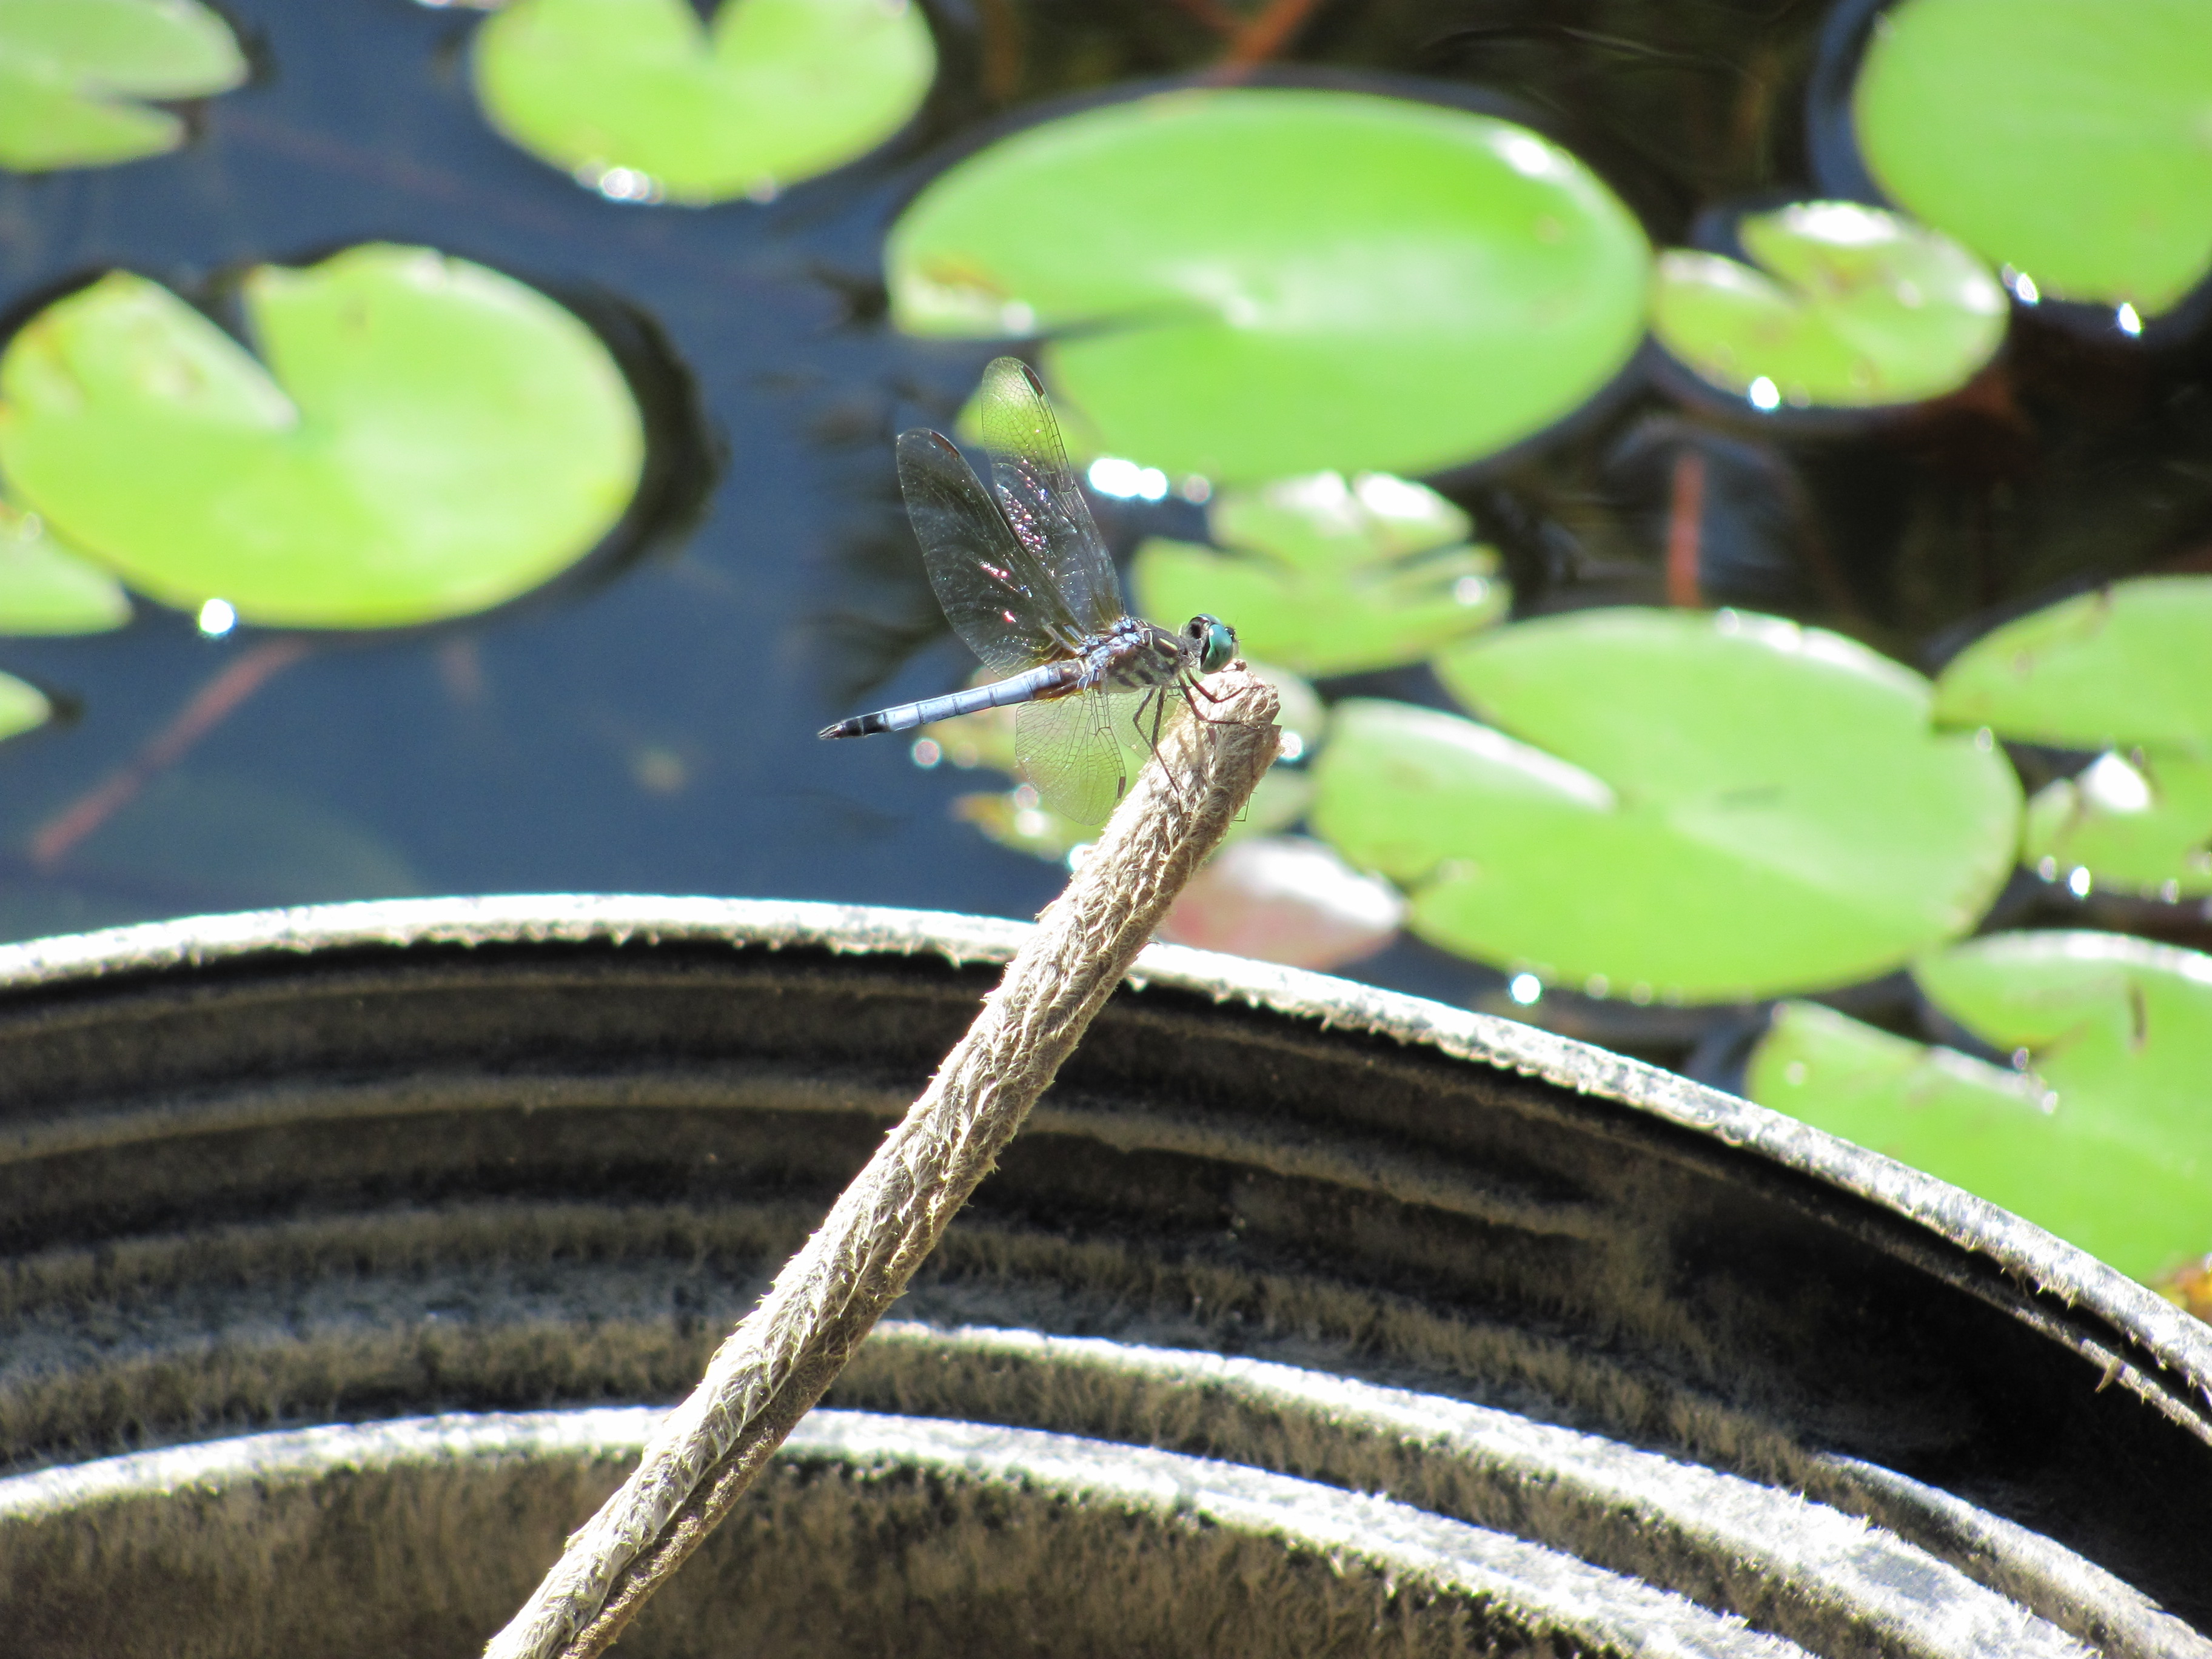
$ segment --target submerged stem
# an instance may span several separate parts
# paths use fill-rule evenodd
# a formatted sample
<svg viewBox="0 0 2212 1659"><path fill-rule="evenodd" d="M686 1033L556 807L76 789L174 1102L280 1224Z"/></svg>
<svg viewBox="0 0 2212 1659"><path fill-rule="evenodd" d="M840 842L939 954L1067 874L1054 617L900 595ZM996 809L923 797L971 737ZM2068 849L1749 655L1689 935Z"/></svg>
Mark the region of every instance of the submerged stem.
<svg viewBox="0 0 2212 1659"><path fill-rule="evenodd" d="M128 762L37 830L30 843L32 863L41 872L53 869L75 848L255 694L266 681L308 653L308 642L300 636L283 636L259 643L241 654L201 687L173 719Z"/></svg>

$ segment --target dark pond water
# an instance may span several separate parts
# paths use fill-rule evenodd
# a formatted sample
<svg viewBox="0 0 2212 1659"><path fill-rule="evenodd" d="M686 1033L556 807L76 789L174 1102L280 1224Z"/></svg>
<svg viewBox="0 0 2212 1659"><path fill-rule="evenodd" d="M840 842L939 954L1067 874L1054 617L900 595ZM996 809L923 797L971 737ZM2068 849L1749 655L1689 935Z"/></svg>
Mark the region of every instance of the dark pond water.
<svg viewBox="0 0 2212 1659"><path fill-rule="evenodd" d="M883 152L772 202L693 211L606 202L495 137L469 94L465 48L477 15L379 0L244 0L224 9L257 52L255 83L206 106L184 152L125 167L0 180L0 309L10 322L101 270L125 265L219 305L226 273L375 239L431 245L517 275L577 305L625 355L657 426L654 484L616 546L556 589L470 623L403 635L313 639L301 656L246 628L217 640L154 606L110 636L0 642L0 665L46 687L72 714L0 756L0 938L212 909L409 893L596 890L779 896L1028 915L1058 890L1058 869L990 845L946 809L973 778L917 769L900 744L823 745L813 733L835 715L949 688L971 668L931 604L896 499L890 444L902 427L947 424L995 349L905 341L883 318L880 242L902 199L982 133L1057 98L1219 65L1231 0L932 6L944 67L922 118ZM1508 556L1523 613L1603 603L1735 602L1826 622L1925 667L1991 614L2128 570L2212 567L2212 400L2202 343L2148 354L2057 316L2018 324L2003 368L1960 397L1876 428L1809 424L1753 441L1711 424L1652 427L1681 405L1647 382L1500 469L1446 481ZM1422 78L1502 98L1606 173L1661 244L1685 242L1717 205L1815 191L1804 109L1825 12L1816 4L1352 3L1273 6L1279 65ZM1667 562L1667 483L1681 446L1701 446L1711 482L1698 565ZM1496 975L1409 944L1351 972L1460 1000L1495 986ZM53 860L31 850L121 772L143 787ZM207 727L173 764L141 764L181 718ZM2203 943L2195 910L2136 924ZM1389 676L1390 695L1437 697L1424 672ZM1104 514L1126 551L1146 508ZM1678 1018L1644 1042L1659 1050L1692 1036Z"/></svg>

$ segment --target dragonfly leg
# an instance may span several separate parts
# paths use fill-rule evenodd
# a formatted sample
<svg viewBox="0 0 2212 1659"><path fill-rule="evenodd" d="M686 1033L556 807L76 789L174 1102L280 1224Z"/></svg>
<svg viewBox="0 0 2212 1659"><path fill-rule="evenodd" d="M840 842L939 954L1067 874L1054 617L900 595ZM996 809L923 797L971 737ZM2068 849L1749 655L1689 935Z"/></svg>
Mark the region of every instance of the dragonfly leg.
<svg viewBox="0 0 2212 1659"><path fill-rule="evenodd" d="M1164 725L1168 685L1147 687L1135 707L1129 723L1132 730L1147 739L1151 757L1158 758L1160 737ZM1182 799L1180 787L1170 771L1168 775L1169 787ZM1146 729L1149 710L1150 730Z"/></svg>
<svg viewBox="0 0 2212 1659"><path fill-rule="evenodd" d="M1156 686L1147 690L1146 701L1152 708L1152 725L1149 738L1150 752L1157 759L1160 737L1164 718L1166 688ZM1180 789L1170 773L1169 779L1170 787L1175 789L1179 800L1181 797ZM1142 720L1145 703L1139 703L1139 720Z"/></svg>
<svg viewBox="0 0 2212 1659"><path fill-rule="evenodd" d="M1178 686L1190 711L1194 717L1208 724L1238 724L1235 720L1218 720L1206 714L1198 706L1197 698L1202 696L1211 702L1218 703L1225 700L1207 690L1201 680L1194 676L1186 676L1178 682Z"/></svg>

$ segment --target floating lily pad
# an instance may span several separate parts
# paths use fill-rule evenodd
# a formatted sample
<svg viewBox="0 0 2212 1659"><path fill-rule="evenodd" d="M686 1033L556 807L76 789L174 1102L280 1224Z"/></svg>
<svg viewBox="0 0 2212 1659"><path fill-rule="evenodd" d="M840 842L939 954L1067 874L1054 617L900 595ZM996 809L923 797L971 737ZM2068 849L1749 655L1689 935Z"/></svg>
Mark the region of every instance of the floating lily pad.
<svg viewBox="0 0 2212 1659"><path fill-rule="evenodd" d="M1042 357L1072 432L1099 450L1176 474L1251 483L1327 469L1418 475L1492 454L1571 414L1623 368L1642 339L1650 264L1649 243L1625 207L1578 160L1531 131L1497 118L1402 99L1310 88L1231 88L1162 93L1072 115L1021 132L958 164L923 191L895 226L885 254L895 320L911 333L969 337L1053 335Z"/></svg>
<svg viewBox="0 0 2212 1659"><path fill-rule="evenodd" d="M1986 1176L2002 1162L2033 1163L2040 1144L2026 1137L2050 1134L2042 1103L2050 1091L2038 1078L1942 1046L1921 1043L1881 1030L1818 1004L1791 1000L1777 1006L1770 1028L1753 1051L1744 1080L1749 1098L1863 1145L1958 1182L1961 1168Z"/></svg>
<svg viewBox="0 0 2212 1659"><path fill-rule="evenodd" d="M2022 860L2051 877L2084 869L2097 884L2171 900L2212 890L2212 576L2136 578L2060 602L1992 630L1955 657L1936 682L1936 718L1952 726L1986 726L2001 736L2025 742L2109 750L2075 778L2051 783L2031 803L2024 836Z"/></svg>
<svg viewBox="0 0 2212 1659"><path fill-rule="evenodd" d="M247 64L227 23L194 0L0 0L0 167L28 172L124 162L175 149L185 139L184 124L174 115L137 100L191 99L214 95L243 83Z"/></svg>
<svg viewBox="0 0 2212 1659"><path fill-rule="evenodd" d="M875 148L913 118L935 73L934 46L921 9L902 0L724 0L709 28L686 0L516 0L484 25L475 45L477 94L494 125L520 147L617 198L702 204L767 194L842 165Z"/></svg>
<svg viewBox="0 0 2212 1659"><path fill-rule="evenodd" d="M2212 893L2212 762L2137 750L2132 758L2107 751L2075 778L2056 780L2029 801L2024 830L2022 861L2055 880L2060 873L2086 869L2098 888L2112 888L2170 901Z"/></svg>
<svg viewBox="0 0 2212 1659"><path fill-rule="evenodd" d="M2212 957L2124 936L2081 933L1993 934L1934 955L1914 969L1929 999L1978 1038L2019 1057L2012 1072L1948 1049L1909 1042L1820 1008L1785 1006L1753 1057L1746 1085L1753 1098L1928 1170L2028 1217L2130 1273L2144 1278L2212 1248L2212 1116L2203 1110L2203 1079L2212 1073Z"/></svg>
<svg viewBox="0 0 2212 1659"><path fill-rule="evenodd" d="M618 519L639 482L643 426L622 374L599 340L575 317L538 292L489 270L424 250L369 244L303 270L261 266L245 280L245 309L268 368L198 312L146 278L118 271L46 308L0 353L0 463L18 500L150 597L188 610L220 597L248 623L309 628L374 628L416 623L480 611L536 587L592 550Z"/></svg>
<svg viewBox="0 0 2212 1659"><path fill-rule="evenodd" d="M2212 7L2187 0L1905 0L1877 18L1851 100L1856 133L1869 170L1893 200L1994 262L2013 265L2049 297L2134 306L2146 316L2171 307L2212 269Z"/></svg>
<svg viewBox="0 0 2212 1659"><path fill-rule="evenodd" d="M1385 475L1364 474L1349 483L1332 471L1218 495L1210 512L1212 534L1225 550L1156 538L1140 546L1132 571L1135 589L1147 614L1167 617L1210 613L1233 620L1242 644L1255 654L1315 678L1420 661L1444 644L1500 619L1510 604L1495 550L1468 543L1471 526L1465 514L1434 492Z"/></svg>
<svg viewBox="0 0 2212 1659"><path fill-rule="evenodd" d="M2085 749L2142 745L2212 760L2212 575L2138 577L2060 602L1996 629L1960 652L1938 677L1936 709L1939 722L1958 727L1987 726L2008 738Z"/></svg>
<svg viewBox="0 0 2212 1659"><path fill-rule="evenodd" d="M1974 924L2011 867L2020 808L2018 781L2001 756L1928 727L1929 685L1917 675L1839 636L1770 617L1620 610L1589 611L1491 631L1437 659L1445 684L1495 726L1387 702L1345 703L1321 759L1314 826L1352 860L1413 888L1413 929L1443 948L1603 995L1718 1001L1852 981L1886 971Z"/></svg>
<svg viewBox="0 0 2212 1659"><path fill-rule="evenodd" d="M1889 213L1849 202L1812 202L1743 218L1738 234L1757 267L1709 252L1671 249L1659 259L1653 307L1653 329L1662 345L1708 383L1773 405L1859 408L1908 403L1945 394L1964 385L1990 359L2004 335L2009 304L1996 276L1973 255L1943 235Z"/></svg>
<svg viewBox="0 0 2212 1659"><path fill-rule="evenodd" d="M0 741L44 725L52 716L52 708L47 698L36 688L12 676L0 673Z"/></svg>
<svg viewBox="0 0 2212 1659"><path fill-rule="evenodd" d="M0 635L75 635L108 631L128 623L132 614L128 596L112 577L60 546L38 515L22 513L0 500Z"/></svg>

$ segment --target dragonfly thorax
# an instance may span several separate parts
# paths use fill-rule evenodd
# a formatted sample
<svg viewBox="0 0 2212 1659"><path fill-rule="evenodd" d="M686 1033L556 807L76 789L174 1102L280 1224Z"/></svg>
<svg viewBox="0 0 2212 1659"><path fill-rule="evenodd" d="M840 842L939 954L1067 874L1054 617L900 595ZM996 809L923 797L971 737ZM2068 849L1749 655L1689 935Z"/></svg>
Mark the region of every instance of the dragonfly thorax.
<svg viewBox="0 0 2212 1659"><path fill-rule="evenodd" d="M1085 648L1085 686L1102 685L1115 690L1139 690L1173 685L1196 666L1197 653L1189 641L1133 617L1124 617Z"/></svg>

